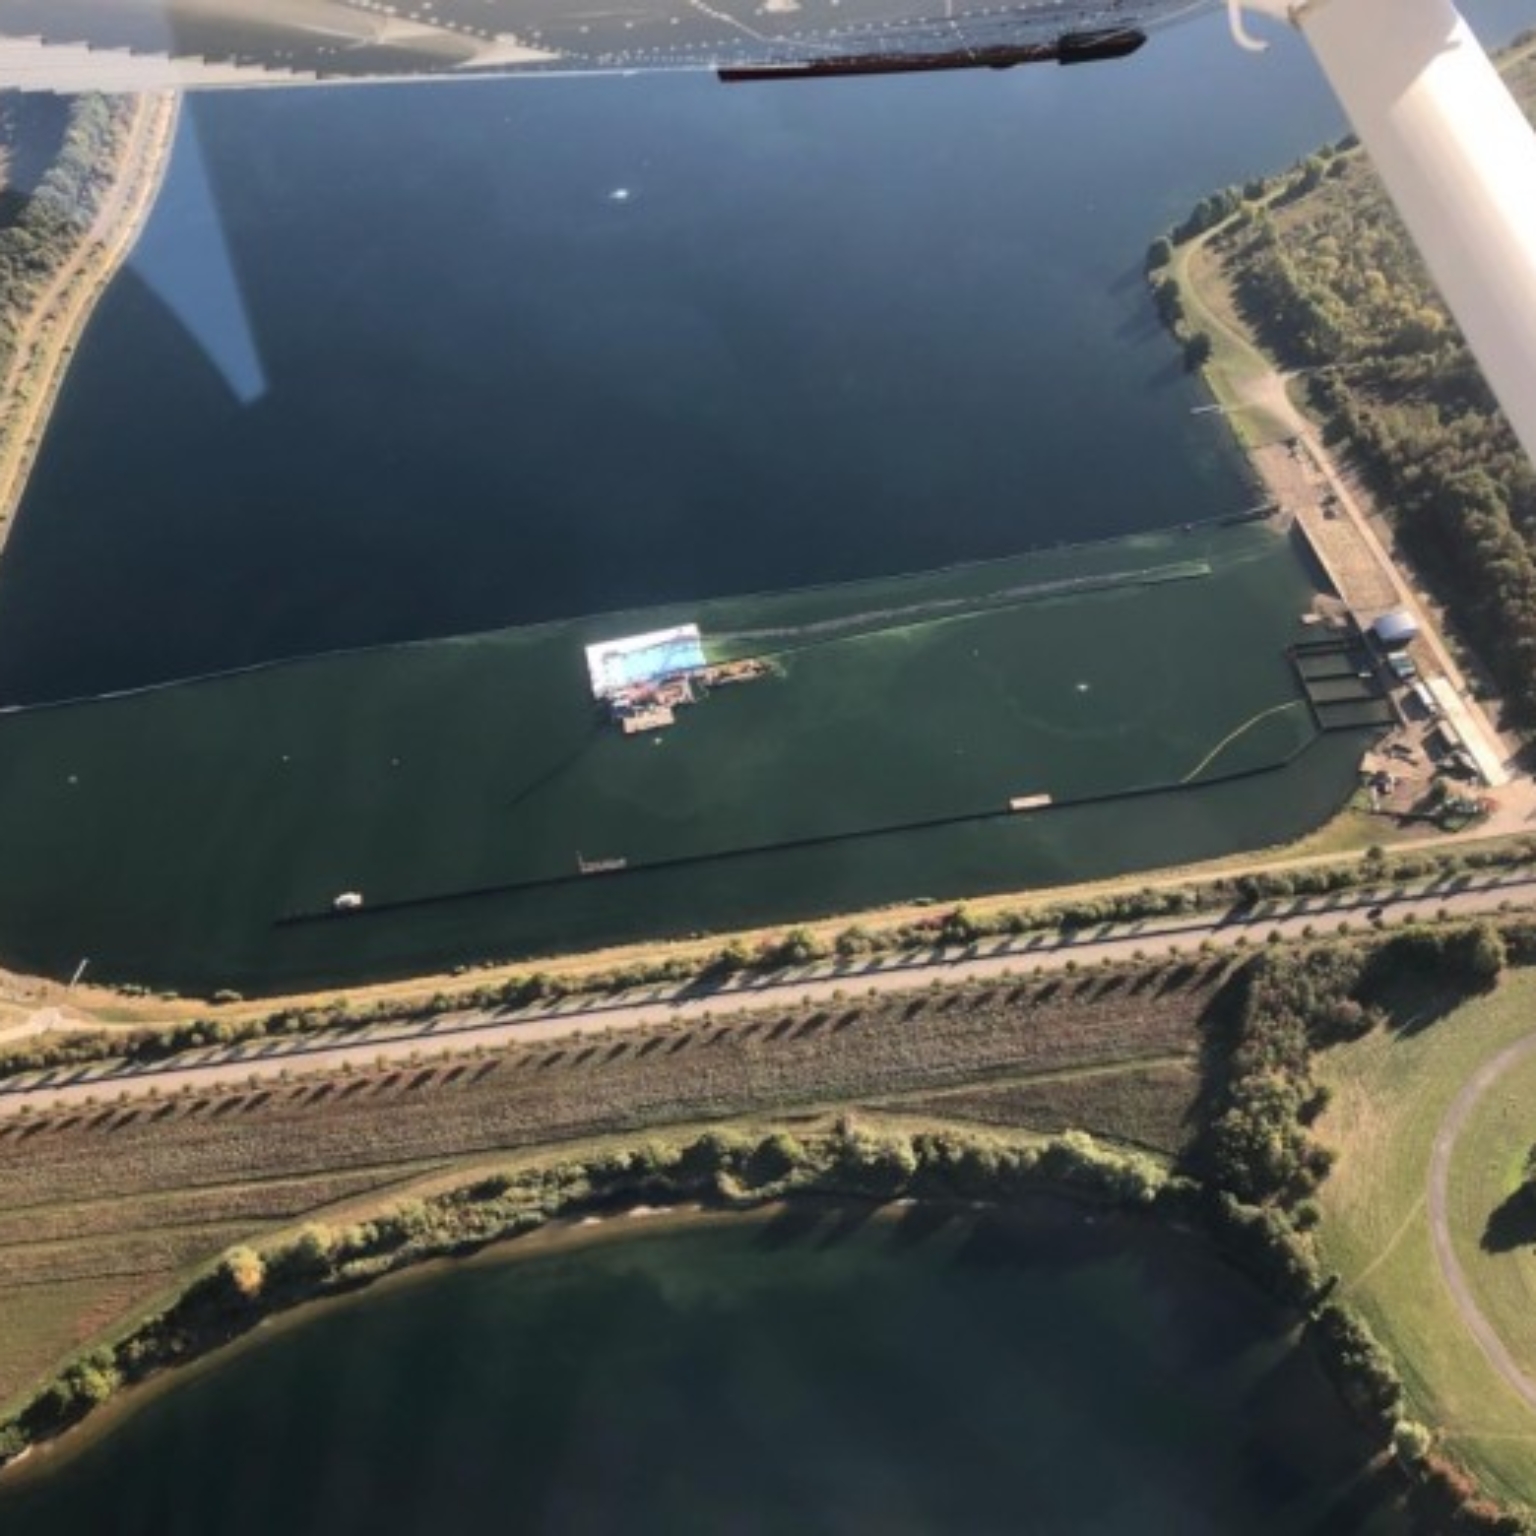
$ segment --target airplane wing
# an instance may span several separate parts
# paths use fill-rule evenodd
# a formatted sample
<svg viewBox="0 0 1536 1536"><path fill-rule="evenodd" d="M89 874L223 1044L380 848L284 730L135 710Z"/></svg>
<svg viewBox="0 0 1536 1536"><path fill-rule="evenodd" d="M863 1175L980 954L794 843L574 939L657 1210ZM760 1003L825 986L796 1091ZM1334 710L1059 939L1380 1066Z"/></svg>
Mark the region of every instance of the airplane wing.
<svg viewBox="0 0 1536 1536"><path fill-rule="evenodd" d="M45 90L109 90L303 83L517 73L716 68L738 75L877 72L886 58L902 69L1005 66L1036 61L1082 62L1132 52L1148 29L1210 4L1212 0L1021 0L998 6L974 0L0 0L0 85Z"/></svg>

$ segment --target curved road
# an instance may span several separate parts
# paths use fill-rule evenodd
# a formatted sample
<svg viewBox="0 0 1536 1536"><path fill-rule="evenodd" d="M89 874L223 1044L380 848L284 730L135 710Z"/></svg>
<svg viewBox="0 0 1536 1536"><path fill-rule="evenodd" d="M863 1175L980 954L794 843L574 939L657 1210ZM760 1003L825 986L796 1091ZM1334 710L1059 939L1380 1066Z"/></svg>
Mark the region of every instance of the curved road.
<svg viewBox="0 0 1536 1536"><path fill-rule="evenodd" d="M1536 1410L1536 1381L1520 1365L1477 1305L1451 1239L1448 1215L1448 1186L1450 1162L1456 1144L1473 1110L1486 1092L1509 1070L1536 1052L1536 1034L1531 1034L1514 1043L1482 1066L1461 1088L1437 1131L1431 1157L1427 1203L1432 1243L1438 1266L1463 1321L1498 1374L1531 1407Z"/></svg>

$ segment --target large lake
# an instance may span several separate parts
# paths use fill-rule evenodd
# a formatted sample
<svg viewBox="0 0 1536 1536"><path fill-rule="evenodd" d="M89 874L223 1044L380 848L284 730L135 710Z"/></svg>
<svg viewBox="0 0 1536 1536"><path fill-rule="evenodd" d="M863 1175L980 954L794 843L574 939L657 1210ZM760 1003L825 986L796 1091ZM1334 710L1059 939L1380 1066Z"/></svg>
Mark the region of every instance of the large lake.
<svg viewBox="0 0 1536 1536"><path fill-rule="evenodd" d="M1298 553L1264 528L1205 529L1257 499L1244 465L1155 320L1140 271L1147 242L1208 189L1285 165L1343 128L1336 108L1294 39L1259 60L1238 52L1213 14L1114 66L734 88L690 75L204 96L188 106L162 201L83 339L0 570L0 707L73 701L285 659L281 668L106 701L0 713L0 957L23 966L180 986L266 989L878 903L1069 880L1282 841L1318 824L1349 792L1360 735L1310 739L1284 655L1315 588ZM1030 604L1008 619L931 624L792 670L777 694L711 703L659 743L595 740L581 644L664 621L748 629L806 601L868 606L880 581L980 561L1018 586L1194 560L1199 582ZM1271 767L1269 778L1032 819L893 832L1047 791L1059 800L1178 784L1216 753L1216 769ZM413 910L315 934L273 926L352 888ZM575 873L578 857L631 860L627 878L544 888ZM1482 6L1510 30L1536 7Z"/></svg>
<svg viewBox="0 0 1536 1536"><path fill-rule="evenodd" d="M268 658L896 572L1170 525L1239 509L1254 499L1222 423L1189 413L1202 398L1155 319L1140 272L1149 239L1207 189L1287 162L1342 130L1338 112L1296 48L1258 62L1238 54L1214 20L1173 31L1126 64L960 77L729 88L701 75L209 95L191 103L164 194L127 274L106 297L79 353L0 572L0 702L86 694Z"/></svg>
<svg viewBox="0 0 1536 1536"><path fill-rule="evenodd" d="M9 1536L421 1536L477 1531L588 1533L1035 1533L1039 1536L1391 1535L1405 1529L1344 1410L1277 1312L1193 1239L1043 1201L1029 1218L943 1219L916 1207L897 1221L829 1211L638 1235L511 1260L456 1267L316 1315L153 1397L73 1458L0 1494L0 1523Z"/></svg>

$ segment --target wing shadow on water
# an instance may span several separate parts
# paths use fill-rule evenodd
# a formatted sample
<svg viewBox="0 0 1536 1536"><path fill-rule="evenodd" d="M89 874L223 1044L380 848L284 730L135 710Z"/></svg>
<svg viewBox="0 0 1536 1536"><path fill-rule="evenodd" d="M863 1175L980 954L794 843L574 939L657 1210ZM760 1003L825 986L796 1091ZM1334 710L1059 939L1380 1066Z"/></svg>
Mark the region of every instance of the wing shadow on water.
<svg viewBox="0 0 1536 1536"><path fill-rule="evenodd" d="M162 200L174 198L178 205L174 236L160 237L166 223L150 226L131 257L131 268L158 294L220 372L228 389L244 406L251 406L267 392L268 383L244 286L236 266L221 206L210 178L195 107L182 111L175 155L177 173L174 186L164 189Z"/></svg>
<svg viewBox="0 0 1536 1536"><path fill-rule="evenodd" d="M193 499L173 493L162 439L141 407L148 392L178 423L178 432L212 445L223 442L244 410L224 371L150 285L130 269L120 272L101 307L112 310L132 340L133 379L112 379L118 433L112 441L92 440L92 453L66 452L76 414L92 415L88 395L101 385L88 368L72 370L44 441L0 568L0 704L30 704L81 696L241 662L249 657L237 644L219 655L185 643L199 613L238 612L262 581L260 572L242 574L239 562L219 547L229 531L218 516L218 486L204 482ZM86 362L95 338L88 332L79 352Z"/></svg>

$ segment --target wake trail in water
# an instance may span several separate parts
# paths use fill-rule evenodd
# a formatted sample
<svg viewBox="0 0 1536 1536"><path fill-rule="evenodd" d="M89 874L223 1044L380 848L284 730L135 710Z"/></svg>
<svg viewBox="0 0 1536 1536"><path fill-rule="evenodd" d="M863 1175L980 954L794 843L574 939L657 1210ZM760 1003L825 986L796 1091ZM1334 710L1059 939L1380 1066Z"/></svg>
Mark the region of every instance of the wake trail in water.
<svg viewBox="0 0 1536 1536"><path fill-rule="evenodd" d="M800 624L718 632L710 638L719 645L775 644L783 648L830 639L855 631L874 633L955 616L969 616L1054 597L1147 586L1210 577L1213 567L1206 561L1185 561L1128 572L1114 572L1018 585L982 597L968 596L927 600L912 604L868 610Z"/></svg>

